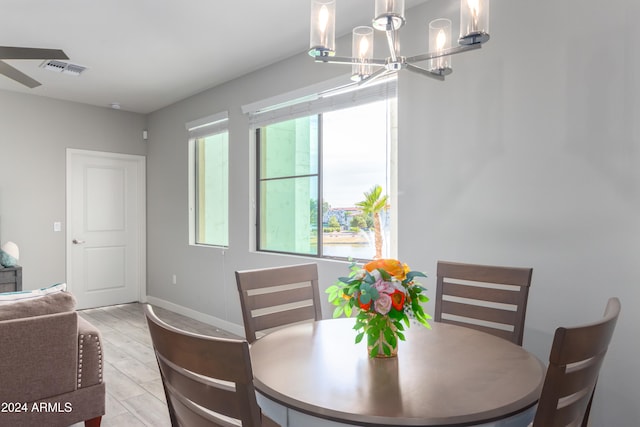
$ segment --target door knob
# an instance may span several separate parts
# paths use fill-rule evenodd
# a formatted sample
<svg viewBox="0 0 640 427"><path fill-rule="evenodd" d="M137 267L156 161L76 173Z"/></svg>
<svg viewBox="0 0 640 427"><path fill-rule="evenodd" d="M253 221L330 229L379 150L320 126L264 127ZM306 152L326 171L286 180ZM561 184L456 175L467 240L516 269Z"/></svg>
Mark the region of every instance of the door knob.
<svg viewBox="0 0 640 427"><path fill-rule="evenodd" d="M83 244L86 242L83 240L73 239L72 243L75 244Z"/></svg>

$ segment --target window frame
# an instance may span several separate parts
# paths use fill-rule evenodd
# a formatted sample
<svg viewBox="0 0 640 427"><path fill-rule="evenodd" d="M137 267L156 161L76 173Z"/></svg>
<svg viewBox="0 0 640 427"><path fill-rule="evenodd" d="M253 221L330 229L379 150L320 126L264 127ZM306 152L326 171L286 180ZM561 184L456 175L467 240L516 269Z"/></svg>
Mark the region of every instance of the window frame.
<svg viewBox="0 0 640 427"><path fill-rule="evenodd" d="M282 254L326 259L343 260L350 259L346 257L323 254L323 201L324 197L323 180L324 169L323 146L323 113L335 112L348 107L341 107L337 108L329 108L319 112L300 117L318 116L318 182L317 186L318 196L318 211L316 227L317 231L317 241L315 254L267 249L261 247L261 183L267 180L261 178L261 129L271 124L283 122L292 118L286 118L275 120L254 128L255 146L255 172L254 193L256 198L255 209L255 251L264 253ZM397 256L397 199L397 178L397 160L397 93L396 84L394 81L392 94L390 90L386 96L381 98L357 103L353 107L379 101L386 101L388 106L387 127L387 160L389 171L389 187L387 193L391 203L391 210L389 214L393 219L390 225L390 239L388 251L388 256L392 257ZM356 258L355 261L366 261L370 258ZM291 103L284 102L288 107ZM308 102L305 97L303 102Z"/></svg>
<svg viewBox="0 0 640 427"><path fill-rule="evenodd" d="M322 141L322 126L323 124L322 113L314 115L318 117L317 121L318 127L318 169L316 174L295 175L283 177L261 179L261 171L261 137L260 135L262 127L255 128L256 166L255 188L256 200L256 228L255 247L257 252L261 252L302 256L307 256L317 258L324 258L321 252L322 244L322 197L322 177L323 164ZM318 212L316 224L317 235L316 254L306 254L298 252L282 251L266 249L260 249L261 237L260 228L261 182L266 181L280 180L307 177L313 176L317 177L318 207Z"/></svg>
<svg viewBox="0 0 640 427"><path fill-rule="evenodd" d="M188 213L189 217L188 238L189 245L201 247L228 249L229 245L230 230L229 211L229 199L228 195L230 190L229 173L227 168L227 207L226 230L226 244L201 242L198 241L199 224L200 200L199 194L200 190L198 183L199 159L197 147L198 140L224 133L227 133L227 155L226 164L229 169L229 154L230 138L228 122L228 112L224 111L219 113L208 116L189 122L185 124L188 134Z"/></svg>

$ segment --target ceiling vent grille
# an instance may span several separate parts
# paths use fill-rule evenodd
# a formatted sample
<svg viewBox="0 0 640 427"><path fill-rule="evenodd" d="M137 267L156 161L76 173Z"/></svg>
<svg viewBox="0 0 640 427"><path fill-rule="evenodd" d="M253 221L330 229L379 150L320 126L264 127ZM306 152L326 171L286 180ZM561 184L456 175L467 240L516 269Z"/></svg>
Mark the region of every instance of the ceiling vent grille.
<svg viewBox="0 0 640 427"><path fill-rule="evenodd" d="M40 67L51 71L78 76L87 69L87 67L62 61L56 60L48 60L41 63Z"/></svg>

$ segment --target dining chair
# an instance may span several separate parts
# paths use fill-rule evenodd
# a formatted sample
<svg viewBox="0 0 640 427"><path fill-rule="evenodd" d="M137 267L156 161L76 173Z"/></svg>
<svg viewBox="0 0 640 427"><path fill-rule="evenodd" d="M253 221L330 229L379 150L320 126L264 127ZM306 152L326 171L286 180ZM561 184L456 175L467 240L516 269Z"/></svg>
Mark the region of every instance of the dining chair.
<svg viewBox="0 0 640 427"><path fill-rule="evenodd" d="M248 341L201 335L178 329L159 319L150 305L145 305L144 309L154 349L162 380L172 427L199 427L240 425L254 427L279 427L276 423L261 412L256 400Z"/></svg>
<svg viewBox="0 0 640 427"><path fill-rule="evenodd" d="M549 362L541 394L533 421L533 427L587 426L589 414L599 372L611 340L621 308L619 298L609 298L603 318L593 323L575 327L561 327L556 329L552 346L550 351Z"/></svg>
<svg viewBox="0 0 640 427"><path fill-rule="evenodd" d="M483 331L511 341L516 344L522 345L527 303L533 268L526 268L495 266L437 261L437 283L434 321L455 324Z"/></svg>
<svg viewBox="0 0 640 427"><path fill-rule="evenodd" d="M259 335L271 329L303 321L318 320L322 318L320 301L319 297L317 264L312 263L297 265L249 270L236 271L236 280L240 298L246 338L249 343L253 343Z"/></svg>

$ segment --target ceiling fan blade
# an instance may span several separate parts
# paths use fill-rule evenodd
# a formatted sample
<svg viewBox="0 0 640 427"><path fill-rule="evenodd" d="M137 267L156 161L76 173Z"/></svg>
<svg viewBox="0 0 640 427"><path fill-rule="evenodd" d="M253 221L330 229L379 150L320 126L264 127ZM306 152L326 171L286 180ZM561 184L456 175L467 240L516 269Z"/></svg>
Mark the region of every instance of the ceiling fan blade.
<svg viewBox="0 0 640 427"><path fill-rule="evenodd" d="M10 65L0 60L0 74L1 74L22 84L30 88L33 88L41 85L42 84L33 79Z"/></svg>
<svg viewBox="0 0 640 427"><path fill-rule="evenodd" d="M44 60L49 59L59 59L66 60L70 58L61 50L59 49L27 48L29 47L16 47L0 46L0 60L7 59L40 59Z"/></svg>

